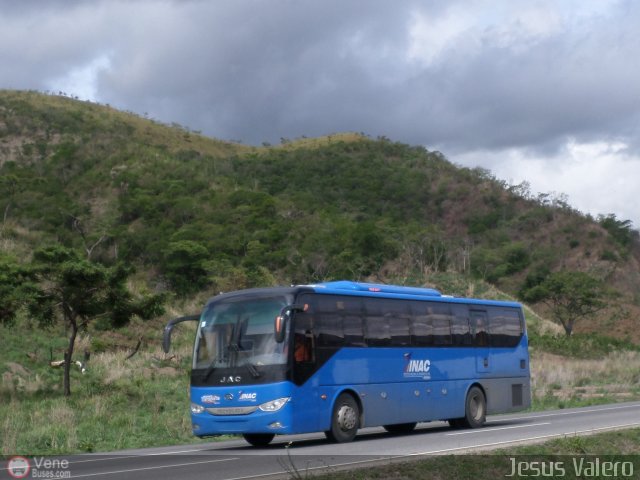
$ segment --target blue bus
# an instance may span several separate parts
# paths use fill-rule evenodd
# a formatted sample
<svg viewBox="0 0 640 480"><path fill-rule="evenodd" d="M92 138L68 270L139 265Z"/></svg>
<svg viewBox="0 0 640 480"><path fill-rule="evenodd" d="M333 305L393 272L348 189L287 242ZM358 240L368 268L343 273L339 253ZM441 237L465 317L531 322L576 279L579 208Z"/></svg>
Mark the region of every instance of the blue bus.
<svg viewBox="0 0 640 480"><path fill-rule="evenodd" d="M483 425L487 414L510 412L530 407L530 376L527 335L522 307L519 303L449 297L433 289L336 281L321 284L245 290L217 295L208 301L201 314L174 319L165 326L163 348L169 351L172 327L183 321L198 321L193 354L190 394L193 433L200 437L224 434L241 434L253 446L265 446L278 434L293 434L323 431L334 442L350 442L361 427L382 426L390 433L410 432L418 422L445 420L454 428L475 428Z"/></svg>

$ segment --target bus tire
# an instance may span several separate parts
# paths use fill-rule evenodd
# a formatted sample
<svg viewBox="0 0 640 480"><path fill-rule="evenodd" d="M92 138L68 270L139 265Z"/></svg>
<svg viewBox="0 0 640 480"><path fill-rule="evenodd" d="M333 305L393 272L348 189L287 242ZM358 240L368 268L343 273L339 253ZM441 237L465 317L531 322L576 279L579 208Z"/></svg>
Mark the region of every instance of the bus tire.
<svg viewBox="0 0 640 480"><path fill-rule="evenodd" d="M333 408L331 423L331 429L324 433L329 440L338 443L343 443L352 441L355 437L359 428L360 410L358 405L352 395L343 392L337 399Z"/></svg>
<svg viewBox="0 0 640 480"><path fill-rule="evenodd" d="M405 434L409 433L414 430L417 424L415 421L411 423L404 423L400 424L384 425L383 428L388 432L392 434Z"/></svg>
<svg viewBox="0 0 640 480"><path fill-rule="evenodd" d="M469 428L476 428L480 427L485 423L486 417L486 399L482 390L476 386L472 386L467 395L465 405L465 417L461 419L461 426Z"/></svg>
<svg viewBox="0 0 640 480"><path fill-rule="evenodd" d="M244 439L253 446L258 447L264 447L268 445L272 441L275 436L275 434L256 433L258 434L243 434Z"/></svg>

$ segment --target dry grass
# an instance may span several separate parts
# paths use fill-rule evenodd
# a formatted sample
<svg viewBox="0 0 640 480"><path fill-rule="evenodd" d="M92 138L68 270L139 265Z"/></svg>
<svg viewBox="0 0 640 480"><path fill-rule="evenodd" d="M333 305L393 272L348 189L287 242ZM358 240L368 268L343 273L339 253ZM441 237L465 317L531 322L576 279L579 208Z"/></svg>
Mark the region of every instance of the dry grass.
<svg viewBox="0 0 640 480"><path fill-rule="evenodd" d="M344 143L361 141L366 138L366 137L361 134L353 132L345 132L341 133L336 133L324 136L311 138L299 138L291 141L285 142L280 145L269 147L270 148L275 148L289 150L294 150L300 148L317 148L332 144L332 143L345 142Z"/></svg>
<svg viewBox="0 0 640 480"><path fill-rule="evenodd" d="M20 364L9 362L4 365L10 370L3 372L0 383L0 393L7 392L12 399L22 393L33 393L43 388L45 383L40 375L25 369Z"/></svg>
<svg viewBox="0 0 640 480"><path fill-rule="evenodd" d="M130 377L135 366L134 364L138 363L134 357L130 361L126 362L127 353L119 351L120 352L106 352L95 355L95 359L92 359L92 367L97 371L105 372L104 380L103 381L105 385L109 385L123 378Z"/></svg>
<svg viewBox="0 0 640 480"><path fill-rule="evenodd" d="M13 415L7 415L2 425L2 448L0 452L1 455L9 455L15 453L17 450L18 441L22 426L17 416ZM14 399L9 403L9 408L12 410L19 410L20 406L19 402Z"/></svg>
<svg viewBox="0 0 640 480"><path fill-rule="evenodd" d="M532 352L531 370L532 389L534 396L539 398L550 396L563 400L574 398L584 399L603 398L632 399L640 395L638 388L640 381L640 352L631 351L613 352L602 359L579 359L564 357L544 352Z"/></svg>
<svg viewBox="0 0 640 480"><path fill-rule="evenodd" d="M539 335L565 335L564 328L560 325L539 315L527 305L523 305L528 321L528 329L536 331Z"/></svg>
<svg viewBox="0 0 640 480"><path fill-rule="evenodd" d="M187 345L172 349L172 353L168 355L164 353L159 345L155 345L146 350L137 353L129 359L130 352L122 351L99 353L92 357L90 364L91 368L102 378L105 385L111 385L122 380L148 379L156 376L171 377L179 375L180 371L178 366L183 358L191 356L191 348Z"/></svg>
<svg viewBox="0 0 640 480"><path fill-rule="evenodd" d="M53 407L49 412L49 421L57 425L62 426L66 428L72 428L75 424L75 415L72 409L68 405L64 404L60 404Z"/></svg>

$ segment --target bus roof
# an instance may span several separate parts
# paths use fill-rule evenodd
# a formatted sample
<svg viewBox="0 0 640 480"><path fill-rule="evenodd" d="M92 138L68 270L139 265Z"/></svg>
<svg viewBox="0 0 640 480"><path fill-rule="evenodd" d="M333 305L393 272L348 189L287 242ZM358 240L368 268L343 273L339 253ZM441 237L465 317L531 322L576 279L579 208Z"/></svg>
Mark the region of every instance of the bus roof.
<svg viewBox="0 0 640 480"><path fill-rule="evenodd" d="M316 284L310 286L316 289L337 290L344 291L342 290L379 293L385 293L405 295L437 297L443 296L438 290L427 288L409 287L392 285L380 284L362 283L350 281L335 281Z"/></svg>
<svg viewBox="0 0 640 480"><path fill-rule="evenodd" d="M342 280L306 285L296 285L289 287L275 287L248 289L225 293L216 296L209 299L207 304L225 299L241 297L246 295L261 296L270 296L275 294L284 295L295 294L305 291L312 291L322 294L348 295L402 299L407 300L430 300L445 303L456 303L472 305L488 305L521 308L519 302L491 300L449 296L441 294L437 289L380 284L366 283Z"/></svg>
<svg viewBox="0 0 640 480"><path fill-rule="evenodd" d="M364 283L349 281L335 281L303 286L310 288L318 293L344 295L355 295L362 296L410 299L426 299L444 302L445 303L457 303L481 305L489 305L521 308L520 303L509 301L489 300L442 295L438 290L429 288L409 287L393 285Z"/></svg>

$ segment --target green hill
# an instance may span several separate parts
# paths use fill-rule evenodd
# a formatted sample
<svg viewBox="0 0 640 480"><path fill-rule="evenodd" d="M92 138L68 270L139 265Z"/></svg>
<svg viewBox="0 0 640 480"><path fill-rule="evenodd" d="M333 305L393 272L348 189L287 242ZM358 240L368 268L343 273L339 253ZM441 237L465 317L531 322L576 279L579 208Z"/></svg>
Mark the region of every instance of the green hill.
<svg viewBox="0 0 640 480"><path fill-rule="evenodd" d="M550 272L565 269L584 271L605 280L619 292L623 310L610 310L576 327L578 331L598 331L640 341L640 331L634 323L640 311L640 242L628 223L611 216L594 219L577 212L560 197L532 194L525 185L510 186L485 170L462 168L452 164L440 153L391 141L350 134L286 142L279 146L256 148L210 139L177 125L165 125L105 106L31 92L0 91L0 245L4 256L27 260L35 247L57 242L84 250L90 258L112 262L118 260L138 266L139 278L156 290L190 296L258 285L298 283L340 278L378 280L414 284L437 283L445 271L484 279L513 295Z"/></svg>

